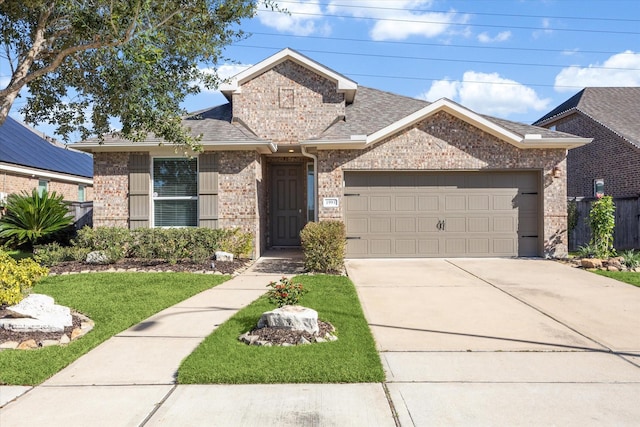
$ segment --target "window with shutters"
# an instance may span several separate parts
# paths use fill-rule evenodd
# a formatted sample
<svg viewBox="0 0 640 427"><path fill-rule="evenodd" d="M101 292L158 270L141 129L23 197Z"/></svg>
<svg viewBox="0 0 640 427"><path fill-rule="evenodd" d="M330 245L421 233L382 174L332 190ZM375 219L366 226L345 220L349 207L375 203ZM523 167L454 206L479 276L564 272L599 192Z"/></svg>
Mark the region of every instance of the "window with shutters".
<svg viewBox="0 0 640 427"><path fill-rule="evenodd" d="M198 225L198 197L197 174L197 159L179 158L154 158L152 171L153 175L153 210L155 227L194 227Z"/></svg>

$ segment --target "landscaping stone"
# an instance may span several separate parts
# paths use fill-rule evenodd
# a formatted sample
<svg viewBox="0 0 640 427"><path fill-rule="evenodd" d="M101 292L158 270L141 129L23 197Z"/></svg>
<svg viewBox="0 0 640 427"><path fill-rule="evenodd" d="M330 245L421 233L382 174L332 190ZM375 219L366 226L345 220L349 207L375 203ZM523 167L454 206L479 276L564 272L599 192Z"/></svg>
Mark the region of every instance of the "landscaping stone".
<svg viewBox="0 0 640 427"><path fill-rule="evenodd" d="M64 328L73 325L70 308L54 304L54 299L46 295L36 294L31 294L25 298L18 304L11 306L6 309L10 314L11 318L6 318L0 319L0 327L8 330L17 331L31 331L62 332Z"/></svg>
<svg viewBox="0 0 640 427"><path fill-rule="evenodd" d="M65 334L64 336L63 334L59 341L60 345L65 345L70 343L70 338Z"/></svg>
<svg viewBox="0 0 640 427"><path fill-rule="evenodd" d="M15 349L18 347L19 343L20 342L14 341L7 341L5 342L0 344L0 349Z"/></svg>
<svg viewBox="0 0 640 427"><path fill-rule="evenodd" d="M18 350L31 349L38 348L38 346L35 340L31 339L30 340L26 340L20 343L17 347Z"/></svg>
<svg viewBox="0 0 640 427"><path fill-rule="evenodd" d="M85 260L86 263L91 264L102 264L100 265L108 264L110 263L110 259L104 251L93 251L86 255L87 256Z"/></svg>
<svg viewBox="0 0 640 427"><path fill-rule="evenodd" d="M305 331L311 334L315 334L319 331L318 322L318 315L316 311L307 307L287 305L268 312L263 313L258 323L258 329L266 326L273 327L279 327L302 331Z"/></svg>
<svg viewBox="0 0 640 427"><path fill-rule="evenodd" d="M613 272L620 271L620 268L617 267L612 265L610 265L607 267L607 271L611 271Z"/></svg>
<svg viewBox="0 0 640 427"><path fill-rule="evenodd" d="M234 257L232 253L230 253L222 251L216 251L215 253L215 257L216 261L233 261Z"/></svg>
<svg viewBox="0 0 640 427"><path fill-rule="evenodd" d="M584 268L591 269L598 268L602 268L602 260L594 258L583 258L581 261L581 266Z"/></svg>

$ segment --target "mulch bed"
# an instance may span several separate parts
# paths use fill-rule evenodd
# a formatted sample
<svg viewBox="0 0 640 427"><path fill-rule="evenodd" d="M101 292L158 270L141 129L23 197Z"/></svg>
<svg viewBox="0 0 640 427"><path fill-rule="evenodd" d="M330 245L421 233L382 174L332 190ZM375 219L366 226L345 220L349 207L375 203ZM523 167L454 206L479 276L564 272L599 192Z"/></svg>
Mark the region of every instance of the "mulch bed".
<svg viewBox="0 0 640 427"><path fill-rule="evenodd" d="M50 273L56 274L71 273L78 273L90 271L99 272L103 272L116 270L162 272L219 272L222 274L232 274L243 270L249 266L254 261L245 259L240 259L232 261L208 261L200 263L181 261L172 264L164 260L156 260L125 258L113 264L88 264L84 262L69 261L61 263L49 268Z"/></svg>
<svg viewBox="0 0 640 427"><path fill-rule="evenodd" d="M298 331L287 328L279 327L270 327L256 328L250 331L249 334L254 336L258 336L260 341L267 341L274 345L281 345L285 343L295 345L299 343L301 336L311 343L315 341L315 337L325 337L327 333L332 334L336 329L329 323L319 320L318 321L319 332L315 335L313 335L305 331Z"/></svg>

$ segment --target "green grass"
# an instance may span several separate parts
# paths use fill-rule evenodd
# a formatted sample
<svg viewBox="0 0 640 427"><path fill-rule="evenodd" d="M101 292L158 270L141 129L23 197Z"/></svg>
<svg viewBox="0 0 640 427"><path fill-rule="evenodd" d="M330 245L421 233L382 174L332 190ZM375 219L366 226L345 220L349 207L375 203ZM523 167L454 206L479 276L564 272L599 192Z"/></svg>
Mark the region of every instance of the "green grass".
<svg viewBox="0 0 640 427"><path fill-rule="evenodd" d="M311 291L300 300L300 304L317 310L320 319L332 323L336 328L339 339L334 342L291 347L267 347L249 346L238 341L238 336L255 327L261 314L274 308L264 296L239 312L216 330L188 357L184 360L178 372L178 382L184 384L202 384L215 383L230 384L253 383L329 383L380 382L384 380L384 373L374 341L365 319L353 283L346 277L320 275L316 276L299 276L295 278Z"/></svg>
<svg viewBox="0 0 640 427"><path fill-rule="evenodd" d="M617 272L603 271L597 270L599 271L593 271L597 274L604 276L623 282L639 287L640 287L640 273L634 272Z"/></svg>
<svg viewBox="0 0 640 427"><path fill-rule="evenodd" d="M94 273L90 274L71 275L47 277L34 287L33 292L50 295L55 299L57 304L68 306L90 317L95 323L94 329L83 337L65 347L56 346L33 350L6 350L0 352L0 384L37 385L107 339L154 314L189 297L224 282L229 276L202 275L183 273Z"/></svg>

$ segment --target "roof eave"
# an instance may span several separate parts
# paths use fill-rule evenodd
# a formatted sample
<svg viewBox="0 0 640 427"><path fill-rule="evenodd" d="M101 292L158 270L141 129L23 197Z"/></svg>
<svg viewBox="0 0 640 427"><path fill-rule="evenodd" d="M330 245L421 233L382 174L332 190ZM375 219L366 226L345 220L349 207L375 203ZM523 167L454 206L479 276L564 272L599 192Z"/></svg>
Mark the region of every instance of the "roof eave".
<svg viewBox="0 0 640 427"><path fill-rule="evenodd" d="M83 184L93 185L93 179L89 177L47 170L21 165L17 165L1 162L0 163L0 171L43 178L55 179L61 181Z"/></svg>
<svg viewBox="0 0 640 427"><path fill-rule="evenodd" d="M169 143L147 142L121 142L113 143L83 142L74 144L74 148L81 151L93 153L114 152L158 151L169 151L174 152L177 146ZM219 151L240 151L255 150L262 154L268 154L277 152L277 144L270 141L248 142L218 141L201 141L200 143L204 149ZM197 153L190 149L187 149L187 154L196 155Z"/></svg>

